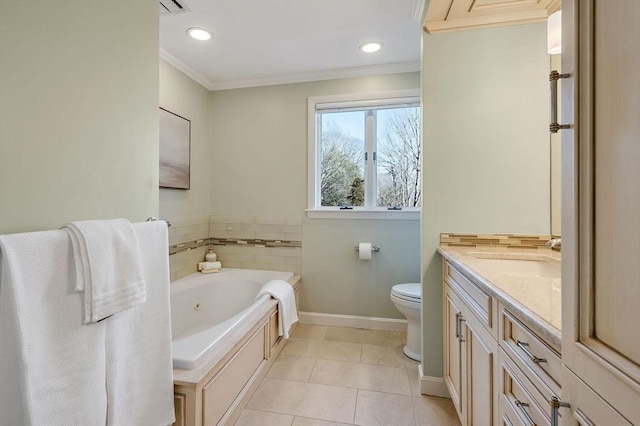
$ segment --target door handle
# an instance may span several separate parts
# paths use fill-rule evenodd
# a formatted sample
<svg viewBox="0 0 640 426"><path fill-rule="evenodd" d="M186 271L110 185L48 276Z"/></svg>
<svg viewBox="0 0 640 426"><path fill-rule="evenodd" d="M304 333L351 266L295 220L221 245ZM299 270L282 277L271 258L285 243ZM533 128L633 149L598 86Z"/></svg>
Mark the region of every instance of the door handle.
<svg viewBox="0 0 640 426"><path fill-rule="evenodd" d="M550 400L551 410L551 426L558 426L558 411L560 407L570 407L570 404L559 400L556 396L552 396Z"/></svg>
<svg viewBox="0 0 640 426"><path fill-rule="evenodd" d="M529 405L530 404L522 402L516 399L514 404L518 407L522 414L529 423L531 425L535 426L535 423L529 414L526 409L527 407L528 409Z"/></svg>
<svg viewBox="0 0 640 426"><path fill-rule="evenodd" d="M546 359L535 356L529 349L529 343L523 342L516 340L516 345L529 357L531 361L537 364L544 363L548 362L547 361Z"/></svg>
<svg viewBox="0 0 640 426"><path fill-rule="evenodd" d="M570 73L559 74L557 70L553 70L549 75L550 85L550 91L551 95L550 98L550 124L549 129L551 133L557 133L561 129L567 129L571 128L571 125L564 124L564 125L559 124L557 116L558 114L557 109L558 99L557 82L559 79L570 78Z"/></svg>

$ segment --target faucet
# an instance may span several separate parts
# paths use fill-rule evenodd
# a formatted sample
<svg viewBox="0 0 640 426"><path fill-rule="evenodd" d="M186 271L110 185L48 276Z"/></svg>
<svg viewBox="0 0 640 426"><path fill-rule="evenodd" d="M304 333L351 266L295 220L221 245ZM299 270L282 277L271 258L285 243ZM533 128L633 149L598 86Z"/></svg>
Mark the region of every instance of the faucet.
<svg viewBox="0 0 640 426"><path fill-rule="evenodd" d="M550 240L546 242L546 246L552 249L556 248L557 247L558 249L561 248L561 238L556 238L554 239L550 239Z"/></svg>

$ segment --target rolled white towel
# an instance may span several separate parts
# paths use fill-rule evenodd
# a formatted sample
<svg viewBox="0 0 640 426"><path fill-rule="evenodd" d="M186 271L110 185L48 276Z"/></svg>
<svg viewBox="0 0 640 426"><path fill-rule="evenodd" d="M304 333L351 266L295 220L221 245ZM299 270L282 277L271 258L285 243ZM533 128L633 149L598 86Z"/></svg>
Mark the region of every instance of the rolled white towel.
<svg viewBox="0 0 640 426"><path fill-rule="evenodd" d="M203 271L217 269L221 269L222 267L221 262L217 261L215 262L202 262L198 263L198 269L199 271Z"/></svg>

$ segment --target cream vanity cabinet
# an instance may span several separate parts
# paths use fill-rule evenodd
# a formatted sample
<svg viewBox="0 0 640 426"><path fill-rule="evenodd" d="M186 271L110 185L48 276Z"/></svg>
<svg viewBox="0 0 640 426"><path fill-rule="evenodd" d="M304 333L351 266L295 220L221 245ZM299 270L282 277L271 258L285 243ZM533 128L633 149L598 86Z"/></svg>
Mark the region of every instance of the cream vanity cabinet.
<svg viewBox="0 0 640 426"><path fill-rule="evenodd" d="M571 406L559 409L563 425L640 425L640 24L640 0L563 0L563 38L562 71L570 76L562 84L562 123L572 126L562 131L563 193L563 269L562 316L563 402Z"/></svg>
<svg viewBox="0 0 640 426"><path fill-rule="evenodd" d="M444 379L463 426L493 424L497 417L495 380L494 375L497 365L497 346L496 336L497 330L494 317L496 310L496 300L465 277L447 262L444 262L444 341L445 352Z"/></svg>
<svg viewBox="0 0 640 426"><path fill-rule="evenodd" d="M542 337L543 333L536 332L523 321L522 307L514 308L514 304L506 301L491 285L472 278L474 274L447 259L443 262L444 364L444 380L463 426L508 425L551 425L551 410L549 400L560 397L562 367L559 348L559 337L550 340Z"/></svg>
<svg viewBox="0 0 640 426"><path fill-rule="evenodd" d="M554 398L560 400L561 386L562 364L558 347L546 340L526 325L514 311L500 301L499 306L499 347L499 371L498 376L500 424L517 425L551 425L551 408L550 401Z"/></svg>

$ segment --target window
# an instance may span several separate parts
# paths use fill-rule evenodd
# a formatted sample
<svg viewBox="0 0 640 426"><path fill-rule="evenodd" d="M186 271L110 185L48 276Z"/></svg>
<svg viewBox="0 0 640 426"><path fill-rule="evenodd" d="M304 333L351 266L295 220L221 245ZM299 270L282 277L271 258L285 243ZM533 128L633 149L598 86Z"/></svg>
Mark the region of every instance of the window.
<svg viewBox="0 0 640 426"><path fill-rule="evenodd" d="M417 218L421 200L421 159L419 94L416 90L378 94L361 95L357 98L346 96L309 98L309 217L362 217L381 218L388 217Z"/></svg>

